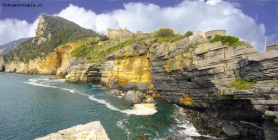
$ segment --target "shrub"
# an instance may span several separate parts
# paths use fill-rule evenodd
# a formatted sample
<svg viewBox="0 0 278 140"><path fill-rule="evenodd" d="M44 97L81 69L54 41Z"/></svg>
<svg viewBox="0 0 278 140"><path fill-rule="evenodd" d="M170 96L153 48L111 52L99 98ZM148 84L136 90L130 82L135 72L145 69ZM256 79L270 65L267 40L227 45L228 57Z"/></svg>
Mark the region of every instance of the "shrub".
<svg viewBox="0 0 278 140"><path fill-rule="evenodd" d="M155 31L155 36L158 37L171 37L175 35L174 32L174 30L169 28L160 28L159 30Z"/></svg>
<svg viewBox="0 0 278 140"><path fill-rule="evenodd" d="M234 44L235 48L237 46L246 46L248 48L253 48L253 46L248 42L244 41L240 41Z"/></svg>
<svg viewBox="0 0 278 140"><path fill-rule="evenodd" d="M193 32L189 30L190 31L187 31L184 35L184 37L188 37L194 34L193 33Z"/></svg>
<svg viewBox="0 0 278 140"><path fill-rule="evenodd" d="M236 79L234 82L233 82L226 86L228 88L235 88L239 90L251 89L253 85L255 82L256 81L250 82L249 82L241 78Z"/></svg>
<svg viewBox="0 0 278 140"><path fill-rule="evenodd" d="M223 45L224 44L235 46L238 42L239 44L239 38L234 36L223 36L217 35L209 42L212 43L220 41Z"/></svg>
<svg viewBox="0 0 278 140"><path fill-rule="evenodd" d="M104 35L100 37L100 41L107 41L109 38L105 35Z"/></svg>

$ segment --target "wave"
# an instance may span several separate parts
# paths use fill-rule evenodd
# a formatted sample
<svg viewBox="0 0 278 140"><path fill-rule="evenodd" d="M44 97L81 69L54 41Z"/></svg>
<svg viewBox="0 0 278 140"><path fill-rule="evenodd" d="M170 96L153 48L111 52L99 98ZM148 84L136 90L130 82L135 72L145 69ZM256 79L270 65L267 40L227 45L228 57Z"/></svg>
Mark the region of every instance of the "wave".
<svg viewBox="0 0 278 140"><path fill-rule="evenodd" d="M194 139L190 137L203 137L211 139L220 139L209 135L203 135L199 134L195 127L193 125L188 119L188 118L184 112L182 107L179 107L179 106L175 104L174 106L177 108L178 112L174 117L175 118L177 122L176 126L182 128L186 128L183 130L178 130L179 136L187 136L186 140L189 139L187 140L192 140ZM176 130L169 130L173 132Z"/></svg>
<svg viewBox="0 0 278 140"><path fill-rule="evenodd" d="M117 121L117 124L116 125L123 130L125 131L123 132L125 132L127 137L128 137L129 140L130 138L132 133L131 132L131 131L124 125L128 123L127 119L125 119Z"/></svg>
<svg viewBox="0 0 278 140"><path fill-rule="evenodd" d="M157 111L155 108L155 104L135 104L133 108L131 109L121 110L114 106L102 99L98 99L96 98L92 95L85 94L75 89L72 89L60 87L52 85L50 85L49 81L52 82L55 80L49 80L49 78L41 77L42 78L37 78L29 79L28 82L24 82L24 83L36 86L59 89L63 90L68 91L71 93L76 93L81 95L86 96L91 100L99 103L104 105L108 108L112 110L116 111L129 115L152 115L156 113Z"/></svg>
<svg viewBox="0 0 278 140"><path fill-rule="evenodd" d="M89 95L89 99L90 99L99 103L102 104L106 105L106 107L112 110L122 112L120 113L124 113L130 115L152 115L156 113L157 111L154 104L135 104L133 108L132 109L122 110L119 109L109 103L104 100L95 98L94 97L92 94L90 97Z"/></svg>

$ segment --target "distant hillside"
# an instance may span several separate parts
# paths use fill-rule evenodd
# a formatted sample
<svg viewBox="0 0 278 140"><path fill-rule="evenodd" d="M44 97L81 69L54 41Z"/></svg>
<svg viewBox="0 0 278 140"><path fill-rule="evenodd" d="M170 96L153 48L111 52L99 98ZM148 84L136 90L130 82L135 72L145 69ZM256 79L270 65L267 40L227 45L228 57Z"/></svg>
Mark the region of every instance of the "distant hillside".
<svg viewBox="0 0 278 140"><path fill-rule="evenodd" d="M28 39L27 41L23 42L16 48L9 52L8 54L4 55L4 59L7 61L15 61L15 60L19 61L28 62L28 61L36 58L36 57L40 57L45 56L57 48L59 45L64 44L68 42L86 38L91 37L101 37L103 36L99 34L92 30L83 28L73 22L67 20L63 18L56 16L49 16L44 14L40 16L37 30L36 31L36 37Z"/></svg>
<svg viewBox="0 0 278 140"><path fill-rule="evenodd" d="M0 45L0 56L2 54L6 54L13 49L19 46L20 43L27 40L29 38L20 38L22 39L15 40L3 45Z"/></svg>

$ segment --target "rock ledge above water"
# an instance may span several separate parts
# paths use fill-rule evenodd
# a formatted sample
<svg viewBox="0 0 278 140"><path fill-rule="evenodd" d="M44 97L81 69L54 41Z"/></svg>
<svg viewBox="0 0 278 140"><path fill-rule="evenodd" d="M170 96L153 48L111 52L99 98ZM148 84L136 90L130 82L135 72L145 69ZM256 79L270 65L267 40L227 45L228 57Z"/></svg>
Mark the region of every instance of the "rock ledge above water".
<svg viewBox="0 0 278 140"><path fill-rule="evenodd" d="M61 130L55 133L52 133L46 136L39 138L35 139L38 140L54 140L52 139L59 140L73 139L84 140L109 140L108 136L105 130L101 124L100 121L94 121L96 122L92 122L82 125L78 125L67 129Z"/></svg>

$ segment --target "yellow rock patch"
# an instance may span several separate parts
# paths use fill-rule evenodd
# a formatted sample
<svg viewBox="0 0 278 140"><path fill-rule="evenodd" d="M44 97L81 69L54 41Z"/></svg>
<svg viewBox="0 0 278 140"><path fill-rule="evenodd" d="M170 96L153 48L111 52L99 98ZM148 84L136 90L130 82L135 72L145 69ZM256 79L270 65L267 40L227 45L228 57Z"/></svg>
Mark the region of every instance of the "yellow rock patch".
<svg viewBox="0 0 278 140"><path fill-rule="evenodd" d="M147 55L143 56L139 56L127 57L117 58L113 61L113 65L114 67L112 71L108 71L107 73L107 77L110 77L107 79L107 83L114 77L116 78L119 84L123 85L127 85L128 81L138 83L149 83L151 79L151 74L149 70L149 59L147 59Z"/></svg>
<svg viewBox="0 0 278 140"><path fill-rule="evenodd" d="M163 99L163 96L159 93L152 93L152 97L155 98Z"/></svg>
<svg viewBox="0 0 278 140"><path fill-rule="evenodd" d="M179 99L179 103L183 105L192 105L193 103L193 102L192 98L190 94L184 93L182 96L184 97Z"/></svg>

